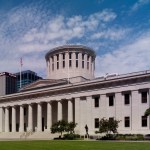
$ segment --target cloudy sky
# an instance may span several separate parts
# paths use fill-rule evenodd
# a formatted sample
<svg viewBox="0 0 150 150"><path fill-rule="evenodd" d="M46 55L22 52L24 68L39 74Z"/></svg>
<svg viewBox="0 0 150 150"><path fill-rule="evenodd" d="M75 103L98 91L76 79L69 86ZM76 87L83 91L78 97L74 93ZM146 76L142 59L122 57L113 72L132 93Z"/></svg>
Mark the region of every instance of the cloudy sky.
<svg viewBox="0 0 150 150"><path fill-rule="evenodd" d="M41 77L46 77L45 53L56 46L67 44L80 44L88 46L94 49L97 55L96 62L96 76L100 76L106 73L119 73L119 74L150 69L150 0L76 0L0 0L0 72L6 71L9 72L14 73L19 71L19 63L21 56L23 59L23 70L29 69L38 73Z"/></svg>

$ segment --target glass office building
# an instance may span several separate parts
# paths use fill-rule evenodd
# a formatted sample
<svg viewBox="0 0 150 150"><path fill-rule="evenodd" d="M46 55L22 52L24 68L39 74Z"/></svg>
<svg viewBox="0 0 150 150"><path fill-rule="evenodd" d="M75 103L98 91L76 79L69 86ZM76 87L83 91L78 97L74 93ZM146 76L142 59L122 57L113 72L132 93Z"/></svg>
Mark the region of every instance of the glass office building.
<svg viewBox="0 0 150 150"><path fill-rule="evenodd" d="M42 77L40 77L37 75L38 74L30 70L25 70L27 71L22 71L21 74L21 85L22 87L33 82L37 80L42 79ZM20 72L16 73L15 73L17 81L17 91L19 91L20 87Z"/></svg>

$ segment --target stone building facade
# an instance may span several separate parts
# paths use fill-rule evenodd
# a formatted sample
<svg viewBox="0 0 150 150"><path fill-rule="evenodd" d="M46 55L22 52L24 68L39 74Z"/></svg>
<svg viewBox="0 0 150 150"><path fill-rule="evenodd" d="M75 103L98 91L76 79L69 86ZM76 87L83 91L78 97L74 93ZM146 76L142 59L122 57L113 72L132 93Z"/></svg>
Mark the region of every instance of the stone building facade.
<svg viewBox="0 0 150 150"><path fill-rule="evenodd" d="M75 130L78 134L85 135L85 125L88 125L90 135L95 135L95 133L98 129L98 123L101 118L114 119L120 120L118 131L120 133L135 133L146 134L150 132L150 121L149 117L144 117L145 110L150 107L150 70L120 75L116 74L107 75L102 77L94 78L95 51L87 47L78 45L65 45L51 50L46 54L47 70L47 79L39 80L23 88L21 92L0 97L0 132L16 132L21 133L30 131L35 132L49 132L51 125L59 120L73 121L78 124ZM64 68L63 65L64 57L66 58ZM78 58L78 64L76 67L76 58ZM70 67L69 60L72 61ZM78 53L78 57L76 57L76 53ZM68 78L68 73L70 74ZM81 63L84 62L84 65Z"/></svg>

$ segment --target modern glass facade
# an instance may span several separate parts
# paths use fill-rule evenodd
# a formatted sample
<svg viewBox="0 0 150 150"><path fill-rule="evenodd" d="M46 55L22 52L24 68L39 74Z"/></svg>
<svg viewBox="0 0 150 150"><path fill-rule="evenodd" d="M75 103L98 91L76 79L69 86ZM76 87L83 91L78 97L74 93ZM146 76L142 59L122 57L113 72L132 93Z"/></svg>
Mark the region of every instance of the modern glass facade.
<svg viewBox="0 0 150 150"><path fill-rule="evenodd" d="M42 79L42 77L40 77L37 75L38 74L30 70L25 70L27 71L22 71L21 74L21 85L22 87L37 80ZM17 91L19 91L20 87L20 72L16 73L15 73L17 81Z"/></svg>

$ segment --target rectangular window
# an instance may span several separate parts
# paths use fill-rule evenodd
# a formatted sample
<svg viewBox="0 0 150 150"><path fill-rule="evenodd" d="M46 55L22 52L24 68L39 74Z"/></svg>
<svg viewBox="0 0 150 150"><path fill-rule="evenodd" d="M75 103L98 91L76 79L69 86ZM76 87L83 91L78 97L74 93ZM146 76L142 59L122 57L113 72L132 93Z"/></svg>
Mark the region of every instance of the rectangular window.
<svg viewBox="0 0 150 150"><path fill-rule="evenodd" d="M87 62L87 68L89 71L89 62Z"/></svg>
<svg viewBox="0 0 150 150"><path fill-rule="evenodd" d="M76 53L76 59L78 59L78 53Z"/></svg>
<svg viewBox="0 0 150 150"><path fill-rule="evenodd" d="M52 70L54 70L54 63L52 63Z"/></svg>
<svg viewBox="0 0 150 150"><path fill-rule="evenodd" d="M76 68L78 68L78 60L76 60Z"/></svg>
<svg viewBox="0 0 150 150"><path fill-rule="evenodd" d="M57 69L59 69L59 62L57 62Z"/></svg>
<svg viewBox="0 0 150 150"><path fill-rule="evenodd" d="M53 63L54 61L54 57L51 57L52 61Z"/></svg>
<svg viewBox="0 0 150 150"><path fill-rule="evenodd" d="M63 61L63 68L65 68L65 61Z"/></svg>
<svg viewBox="0 0 150 150"><path fill-rule="evenodd" d="M61 54L63 55L63 61L65 58L65 53Z"/></svg>
<svg viewBox="0 0 150 150"><path fill-rule="evenodd" d="M82 54L82 60L84 60L84 54Z"/></svg>
<svg viewBox="0 0 150 150"><path fill-rule="evenodd" d="M94 103L95 107L99 107L99 97L94 97Z"/></svg>
<svg viewBox="0 0 150 150"><path fill-rule="evenodd" d="M130 94L124 94L124 104L126 105L130 104Z"/></svg>
<svg viewBox="0 0 150 150"><path fill-rule="evenodd" d="M87 61L89 61L89 57L90 57L88 54Z"/></svg>
<svg viewBox="0 0 150 150"><path fill-rule="evenodd" d="M147 117L146 116L142 116L142 127L147 127Z"/></svg>
<svg viewBox="0 0 150 150"><path fill-rule="evenodd" d="M72 59L72 53L70 51L69 55L69 59Z"/></svg>
<svg viewBox="0 0 150 150"><path fill-rule="evenodd" d="M73 66L72 65L72 60L69 60L69 67Z"/></svg>
<svg viewBox="0 0 150 150"><path fill-rule="evenodd" d="M95 118L95 128L99 128L99 118Z"/></svg>
<svg viewBox="0 0 150 150"><path fill-rule="evenodd" d="M130 127L130 117L125 117L124 120L124 126L126 127Z"/></svg>
<svg viewBox="0 0 150 150"><path fill-rule="evenodd" d="M82 68L84 68L84 61L82 61Z"/></svg>
<svg viewBox="0 0 150 150"><path fill-rule="evenodd" d="M141 95L142 103L147 103L147 91L143 91L145 92L141 92Z"/></svg>
<svg viewBox="0 0 150 150"><path fill-rule="evenodd" d="M56 57L57 55L57 61L59 61L59 55L57 53Z"/></svg>
<svg viewBox="0 0 150 150"><path fill-rule="evenodd" d="M114 104L114 96L112 95L110 96L109 97L109 106L113 106Z"/></svg>

